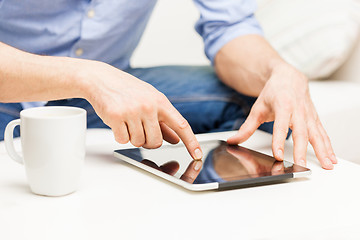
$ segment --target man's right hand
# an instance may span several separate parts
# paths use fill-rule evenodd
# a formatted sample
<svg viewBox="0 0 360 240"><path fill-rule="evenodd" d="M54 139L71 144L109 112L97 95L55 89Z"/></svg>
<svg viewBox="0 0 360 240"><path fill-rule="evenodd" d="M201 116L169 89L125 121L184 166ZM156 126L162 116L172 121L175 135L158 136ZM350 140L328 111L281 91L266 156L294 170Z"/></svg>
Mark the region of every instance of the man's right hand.
<svg viewBox="0 0 360 240"><path fill-rule="evenodd" d="M177 143L181 139L194 159L203 158L200 146L188 123L172 105L166 97L149 84L134 77L105 63L96 61L63 57L41 56L22 51L0 42L0 102L20 102L43 101L80 97L88 100L102 120L113 130L117 142L122 143L132 142L133 146L151 148L160 147L163 139L171 143Z"/></svg>
<svg viewBox="0 0 360 240"><path fill-rule="evenodd" d="M202 159L202 154L199 143L194 135L190 126L184 117L175 109L166 96L147 83L135 77L109 65L101 62L84 60L78 63L80 64L77 77L84 86L85 98L89 101L103 121L112 129L117 142L124 144L130 141L135 147L157 148L162 145L163 139L171 143L178 143L180 138L187 148L191 156L195 159Z"/></svg>

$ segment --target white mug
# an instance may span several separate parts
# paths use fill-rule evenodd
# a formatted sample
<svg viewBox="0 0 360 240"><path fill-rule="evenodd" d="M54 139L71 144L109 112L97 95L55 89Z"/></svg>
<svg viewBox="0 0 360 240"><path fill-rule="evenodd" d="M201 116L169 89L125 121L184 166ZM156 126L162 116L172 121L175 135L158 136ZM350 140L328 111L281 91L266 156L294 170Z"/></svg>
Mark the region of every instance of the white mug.
<svg viewBox="0 0 360 240"><path fill-rule="evenodd" d="M26 109L20 112L20 119L11 121L6 127L4 137L5 145L8 153L12 159L19 163L24 164L29 185L32 191L36 194L48 196L60 196L69 194L77 190L80 178L81 171L85 156L86 113L84 109L73 107L39 107ZM22 152L22 157L16 153L13 141L13 134L14 128L20 124L20 129Z"/></svg>

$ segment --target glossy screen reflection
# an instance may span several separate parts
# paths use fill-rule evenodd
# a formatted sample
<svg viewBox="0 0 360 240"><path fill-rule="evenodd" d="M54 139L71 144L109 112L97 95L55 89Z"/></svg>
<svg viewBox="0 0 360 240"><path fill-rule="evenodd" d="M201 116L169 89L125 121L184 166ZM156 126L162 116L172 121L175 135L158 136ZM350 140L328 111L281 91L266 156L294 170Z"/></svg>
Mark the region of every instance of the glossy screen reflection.
<svg viewBox="0 0 360 240"><path fill-rule="evenodd" d="M307 169L289 162L283 161L284 162L276 161L273 157L239 146L235 146L229 145L225 142L221 141L210 141L200 143L205 158L201 161L193 161L186 149L183 145L169 146L164 146L160 148L151 150L145 149L136 149L118 150L117 152L144 164L163 172L190 183L199 184L215 182L229 182L260 177L280 175L297 172L306 171Z"/></svg>

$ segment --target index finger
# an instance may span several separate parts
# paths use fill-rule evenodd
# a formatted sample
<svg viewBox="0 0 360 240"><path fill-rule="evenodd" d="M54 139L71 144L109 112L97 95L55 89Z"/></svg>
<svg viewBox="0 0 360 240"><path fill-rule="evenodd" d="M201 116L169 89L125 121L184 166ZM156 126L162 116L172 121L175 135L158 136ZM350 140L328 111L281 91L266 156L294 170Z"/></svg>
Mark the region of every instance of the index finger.
<svg viewBox="0 0 360 240"><path fill-rule="evenodd" d="M232 145L236 145L245 141L253 134L262 123L262 114L257 106L258 105L254 105L251 110L249 115L245 121L236 134L228 139L227 138L227 143Z"/></svg>
<svg viewBox="0 0 360 240"><path fill-rule="evenodd" d="M202 151L198 142L189 124L185 118L170 104L168 105L170 105L167 109L162 111L159 117L159 120L163 122L169 127L178 135L183 142L189 153L192 157L193 159L198 160L202 159L203 156Z"/></svg>

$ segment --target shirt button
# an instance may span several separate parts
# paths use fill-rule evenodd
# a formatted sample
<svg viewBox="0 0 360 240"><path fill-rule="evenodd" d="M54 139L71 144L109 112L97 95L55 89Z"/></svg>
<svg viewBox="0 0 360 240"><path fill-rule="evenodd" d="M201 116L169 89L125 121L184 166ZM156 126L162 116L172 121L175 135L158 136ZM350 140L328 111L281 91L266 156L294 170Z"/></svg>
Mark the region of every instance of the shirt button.
<svg viewBox="0 0 360 240"><path fill-rule="evenodd" d="M93 18L95 15L95 11L92 9L88 11L87 14L88 18Z"/></svg>
<svg viewBox="0 0 360 240"><path fill-rule="evenodd" d="M77 48L75 52L76 56L81 56L83 53L83 49L82 48L78 48L78 50Z"/></svg>

